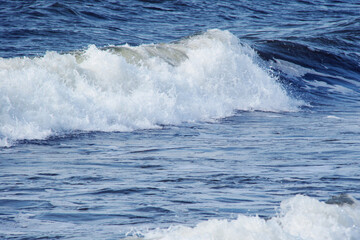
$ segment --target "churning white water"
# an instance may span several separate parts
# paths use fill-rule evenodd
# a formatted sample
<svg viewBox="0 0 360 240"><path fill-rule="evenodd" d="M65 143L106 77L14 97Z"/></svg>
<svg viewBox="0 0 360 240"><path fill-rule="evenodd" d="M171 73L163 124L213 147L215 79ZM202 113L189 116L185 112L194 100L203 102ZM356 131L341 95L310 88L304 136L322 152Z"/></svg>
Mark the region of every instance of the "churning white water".
<svg viewBox="0 0 360 240"><path fill-rule="evenodd" d="M82 52L61 54L56 52L47 52L44 57L0 59L0 146L11 145L12 141L22 139L43 139L54 134L61 134L73 131L126 131L145 128L152 128L164 124L176 124L189 121L206 121L231 115L236 110L293 111L301 103L290 98L278 82L266 69L262 68L256 53L251 48L240 43L238 39L228 31L210 30L202 34L193 36L175 43L143 45L133 47L128 45L109 47L101 49L93 46Z"/></svg>
<svg viewBox="0 0 360 240"><path fill-rule="evenodd" d="M177 226L166 229L160 229L151 231L145 235L145 239L172 240L316 240L338 240L349 239L353 240L360 239L360 207L358 203L340 205L321 202L313 198L298 195L282 202L280 208L279 215L268 220L263 219L257 216L252 217L240 215L234 220L221 220L215 219L202 222L192 228L191 227Z"/></svg>

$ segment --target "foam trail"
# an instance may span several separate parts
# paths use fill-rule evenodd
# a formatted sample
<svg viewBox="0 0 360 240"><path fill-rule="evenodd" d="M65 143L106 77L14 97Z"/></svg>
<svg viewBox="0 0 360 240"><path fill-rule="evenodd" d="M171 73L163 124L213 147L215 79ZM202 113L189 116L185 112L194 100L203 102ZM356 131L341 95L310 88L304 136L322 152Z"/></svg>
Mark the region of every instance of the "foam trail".
<svg viewBox="0 0 360 240"><path fill-rule="evenodd" d="M338 240L353 240L360 239L360 206L357 201L352 205L332 205L321 202L313 198L298 195L281 203L279 216L266 220L256 217L248 217L240 214L237 219L231 221L214 219L203 222L192 228L182 226L172 227L168 229L158 229L146 233L144 239L161 240L240 240Z"/></svg>
<svg viewBox="0 0 360 240"><path fill-rule="evenodd" d="M192 121L206 121L231 115L236 110L293 111L302 103L289 97L274 77L259 65L256 53L250 48L239 43L238 39L228 31L210 30L205 33L187 38L176 43L144 45L133 47L127 45L110 47L102 49L92 46L82 52L63 54L48 51L44 57L0 59L0 145L6 146L19 139L44 139L54 134L61 134L77 130L86 131L125 131L155 127L159 124L175 124Z"/></svg>

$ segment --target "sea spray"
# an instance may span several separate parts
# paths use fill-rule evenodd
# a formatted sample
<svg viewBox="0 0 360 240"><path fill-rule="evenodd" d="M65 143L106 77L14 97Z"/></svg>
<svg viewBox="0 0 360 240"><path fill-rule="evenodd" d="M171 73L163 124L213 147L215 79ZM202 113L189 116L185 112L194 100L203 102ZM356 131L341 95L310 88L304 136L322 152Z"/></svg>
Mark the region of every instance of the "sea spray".
<svg viewBox="0 0 360 240"><path fill-rule="evenodd" d="M279 215L268 220L263 219L257 216L252 216L239 215L235 220L218 219L214 219L202 222L193 227L177 226L171 227L167 229L160 229L152 230L145 234L144 239L171 240L207 240L211 239L216 240L273 240L351 240L360 239L360 207L358 202L355 202L351 205L347 204L341 205L332 205L321 202L314 198L300 195L285 200L281 203Z"/></svg>
<svg viewBox="0 0 360 240"><path fill-rule="evenodd" d="M228 31L210 30L202 34L192 36L174 43L133 46L126 45L109 47L101 49L91 45L87 50L64 54L48 51L43 57L0 59L0 142L3 146L20 139L44 139L52 135L76 131L125 131L155 127L161 124L178 124L182 122L206 121L231 115L236 110L289 111L295 111L300 103L288 96L277 80L258 64L258 55L249 47L240 43L238 39Z"/></svg>

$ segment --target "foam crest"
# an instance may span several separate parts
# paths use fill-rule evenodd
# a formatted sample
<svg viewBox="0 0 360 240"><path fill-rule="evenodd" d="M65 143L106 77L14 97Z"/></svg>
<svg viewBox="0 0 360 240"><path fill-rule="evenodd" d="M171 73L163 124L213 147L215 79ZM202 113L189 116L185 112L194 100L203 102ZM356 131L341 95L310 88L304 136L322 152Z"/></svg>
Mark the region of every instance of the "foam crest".
<svg viewBox="0 0 360 240"><path fill-rule="evenodd" d="M279 216L266 220L256 217L248 217L240 214L236 220L221 220L215 219L203 222L192 228L182 226L172 227L168 229L159 229L151 231L145 235L144 239L173 240L207 240L211 239L222 240L236 240L240 239L253 240L345 240L360 239L360 207L358 201L351 205L330 205L312 198L299 195L290 199L286 200L281 203Z"/></svg>
<svg viewBox="0 0 360 240"><path fill-rule="evenodd" d="M49 51L44 57L0 59L0 144L5 145L20 139L43 139L54 134L70 132L75 130L88 131L127 131L137 129L156 127L160 124L175 124L192 121L206 121L231 115L236 110L293 111L302 103L289 97L275 78L259 65L256 53L250 48L239 43L238 39L228 31L210 30L202 34L193 36L175 43L142 45L134 47L126 45L109 47L101 49L91 45L86 51L64 54Z"/></svg>

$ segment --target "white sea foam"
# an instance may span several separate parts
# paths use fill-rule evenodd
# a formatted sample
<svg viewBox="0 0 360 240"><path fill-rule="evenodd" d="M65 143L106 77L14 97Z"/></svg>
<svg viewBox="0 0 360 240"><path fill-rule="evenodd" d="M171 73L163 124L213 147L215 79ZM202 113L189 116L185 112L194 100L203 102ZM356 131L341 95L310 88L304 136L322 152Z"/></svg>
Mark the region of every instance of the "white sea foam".
<svg viewBox="0 0 360 240"><path fill-rule="evenodd" d="M242 45L236 37L227 31L210 30L202 34L190 37L176 43L144 45L133 47L127 45L100 49L92 45L84 52L61 54L54 52L47 52L44 57L0 59L0 144L20 139L43 139L51 135L76 130L90 131L94 130L107 131L121 131L155 127L159 124L176 124L186 121L205 121L230 115L236 110L294 111L300 103L289 97L275 78L259 65L256 53L249 47Z"/></svg>
<svg viewBox="0 0 360 240"><path fill-rule="evenodd" d="M280 70L286 74L297 77L301 77L309 73L311 73L315 72L314 70L306 68L296 64L284 60L278 59L274 59L276 60L271 60L270 63L271 67L275 67L275 68Z"/></svg>
<svg viewBox="0 0 360 240"><path fill-rule="evenodd" d="M145 234L144 239L161 240L355 240L360 239L360 207L358 201L351 205L330 205L312 198L298 195L281 203L279 216L266 220L256 216L251 217L240 215L234 220L221 220L215 219L202 222L193 227L177 226L166 229L161 229L153 230Z"/></svg>

